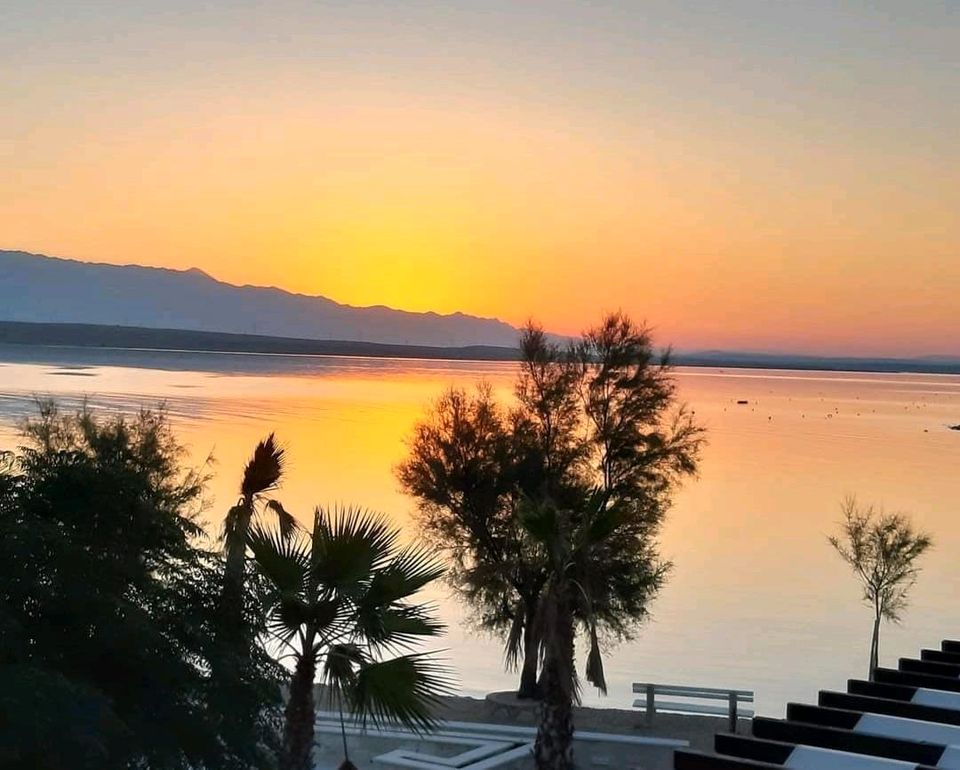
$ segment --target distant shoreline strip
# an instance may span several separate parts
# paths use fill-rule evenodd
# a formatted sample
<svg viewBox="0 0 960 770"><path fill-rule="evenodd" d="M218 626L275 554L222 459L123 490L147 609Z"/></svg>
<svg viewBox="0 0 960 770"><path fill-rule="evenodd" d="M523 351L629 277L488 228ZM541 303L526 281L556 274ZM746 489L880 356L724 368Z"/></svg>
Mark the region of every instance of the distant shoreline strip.
<svg viewBox="0 0 960 770"><path fill-rule="evenodd" d="M518 351L513 348L484 345L449 347L406 345L344 340L317 340L205 331L87 324L37 323L0 321L0 345L58 348L83 348L120 351L316 357L338 357L495 362L518 361ZM878 373L960 374L960 358L907 359L803 356L784 354L719 352L675 353L672 360L676 365L696 367Z"/></svg>

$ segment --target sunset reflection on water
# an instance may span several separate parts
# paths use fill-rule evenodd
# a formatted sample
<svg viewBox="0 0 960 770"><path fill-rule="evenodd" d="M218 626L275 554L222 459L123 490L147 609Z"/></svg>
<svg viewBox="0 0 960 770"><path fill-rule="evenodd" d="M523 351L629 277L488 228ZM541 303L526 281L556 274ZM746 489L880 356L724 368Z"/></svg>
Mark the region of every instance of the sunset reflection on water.
<svg viewBox="0 0 960 770"><path fill-rule="evenodd" d="M672 577L653 607L653 618L634 642L614 648L608 662L609 706L628 706L632 680L755 689L760 713L776 714L787 700L810 698L819 687L840 687L847 677L864 675L870 611L860 607L857 585L825 543L839 516L839 501L848 492L908 512L934 536L935 549L926 560L903 626L883 629L881 663L955 633L960 622L960 568L955 555L960 552L960 434L945 427L960 420L960 376L679 369L680 394L709 432L699 477L680 491L662 534L663 553L675 563ZM206 517L213 532L236 494L240 470L257 440L273 430L289 453L288 473L278 497L304 521L316 504L354 503L385 512L413 538L412 502L400 493L393 474L413 425L444 388L486 379L505 400L510 398L513 364L219 356L61 352L36 363L0 350L0 413L0 447L15 444L15 423L31 412L33 398L53 394L70 406L86 398L94 406L129 409L165 403L195 464L212 454L215 462ZM514 677L503 672L499 642L476 635L465 623L462 609L439 586L432 593L451 628L443 644L466 692L474 694L509 687Z"/></svg>

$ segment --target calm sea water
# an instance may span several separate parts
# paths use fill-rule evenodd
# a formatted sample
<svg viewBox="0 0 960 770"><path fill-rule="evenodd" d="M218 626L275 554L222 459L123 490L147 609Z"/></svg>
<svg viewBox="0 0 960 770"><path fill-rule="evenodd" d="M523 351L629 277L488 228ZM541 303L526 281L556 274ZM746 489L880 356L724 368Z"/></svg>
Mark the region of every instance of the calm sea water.
<svg viewBox="0 0 960 770"><path fill-rule="evenodd" d="M903 625L884 627L880 656L885 664L960 632L960 436L945 426L960 422L960 377L678 368L681 395L709 430L700 476L680 491L663 532L662 550L675 564L671 579L653 606L653 617L635 640L609 651L607 698L586 691L585 702L625 708L632 702L630 682L641 681L754 689L759 712L778 716L788 700L812 699L819 688L843 688L846 678L865 674L871 618L853 578L825 542L839 519L839 501L848 493L908 512L935 537L935 550L927 557ZM215 457L209 521L212 532L236 495L240 469L258 439L274 430L290 452L289 471L280 496L287 508L306 518L315 504L355 503L385 512L413 538L412 503L399 492L392 470L405 454L404 440L425 408L445 387L485 379L509 399L513 364L0 347L0 448L16 444L16 423L31 412L35 397L53 395L68 403L128 409L165 402L195 463ZM464 622L464 612L442 587L431 594L451 627L442 645L467 695L511 687L515 677L503 671L500 642L476 633Z"/></svg>

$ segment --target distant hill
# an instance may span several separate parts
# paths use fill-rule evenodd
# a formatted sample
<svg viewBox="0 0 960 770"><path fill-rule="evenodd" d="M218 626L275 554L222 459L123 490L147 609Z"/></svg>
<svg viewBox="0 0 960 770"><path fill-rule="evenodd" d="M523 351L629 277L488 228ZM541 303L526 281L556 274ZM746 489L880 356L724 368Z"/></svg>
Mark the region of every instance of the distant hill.
<svg viewBox="0 0 960 770"><path fill-rule="evenodd" d="M0 344L202 351L488 360L516 360L518 331L504 322L460 314L413 313L382 307L351 307L323 297L295 294L275 288L230 285L216 280L197 269L182 271L155 268L87 263L0 249ZM675 352L674 363L690 366L741 368L892 372L960 373L960 357L947 355L901 358L830 357L792 354L710 350Z"/></svg>
<svg viewBox="0 0 960 770"><path fill-rule="evenodd" d="M677 353L673 358L676 363L688 366L739 368L871 372L902 372L948 374L960 374L960 357L943 355L911 358L898 358L839 356L822 356L781 353L765 353L734 351L701 351Z"/></svg>
<svg viewBox="0 0 960 770"><path fill-rule="evenodd" d="M296 294L276 288L231 285L217 280L196 268L184 271L131 265L122 266L74 261L23 252L0 250L0 321L139 327L306 339L352 341L382 344L442 347L487 346L513 347L517 343L518 330L502 321L461 314L412 313L380 306L357 307L341 304L324 297Z"/></svg>
<svg viewBox="0 0 960 770"><path fill-rule="evenodd" d="M443 347L334 340L318 340L184 330L79 324L47 324L0 321L0 345L73 347L80 348L106 348L151 351L174 351L240 353L261 353L277 355L313 355L382 357L450 360L499 361L518 360L519 348L479 345L452 347ZM0 360L4 354L0 348Z"/></svg>

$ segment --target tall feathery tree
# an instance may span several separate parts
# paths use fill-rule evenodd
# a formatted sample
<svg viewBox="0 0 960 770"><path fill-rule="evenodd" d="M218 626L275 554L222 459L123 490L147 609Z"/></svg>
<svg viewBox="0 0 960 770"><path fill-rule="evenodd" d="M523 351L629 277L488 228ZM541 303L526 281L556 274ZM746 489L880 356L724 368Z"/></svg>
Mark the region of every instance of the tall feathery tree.
<svg viewBox="0 0 960 770"><path fill-rule="evenodd" d="M868 673L871 681L878 665L881 620L899 623L908 604L908 593L915 583L920 570L916 563L917 559L933 546L932 538L928 534L916 531L906 514L886 512L871 505L861 505L855 497L847 497L842 504L843 518L840 535L827 538L830 544L851 568L861 584L863 600L873 611L873 616Z"/></svg>
<svg viewBox="0 0 960 770"><path fill-rule="evenodd" d="M504 635L508 665L523 659L518 692L523 697L537 697L540 642L536 620L551 566L519 521L521 500L547 501L561 509L577 509L597 486L622 513L624 520L596 568L614 588L591 608L601 633L613 640L629 639L648 612L649 602L664 581L670 565L658 554L657 535L677 485L695 472L704 432L678 401L668 353L655 353L649 330L620 313L610 314L572 346L560 346L535 324L525 329L520 342L520 362L512 409L499 404L489 387L481 385L473 395L457 388L444 395L414 431L407 458L396 470L403 489L417 500L422 532L451 556L453 566L447 578L473 610L480 625Z"/></svg>
<svg viewBox="0 0 960 770"><path fill-rule="evenodd" d="M606 315L600 324L586 331L573 352L581 372L578 384L587 442L586 481L604 493L606 504L619 511L619 525L601 544L603 573L615 588L595 600L592 609L605 633L615 640L628 641L648 614L649 605L667 577L672 565L660 556L658 536L679 485L696 474L706 432L679 397L669 349L656 352L649 327L635 323L621 312ZM580 500L591 499L580 491Z"/></svg>
<svg viewBox="0 0 960 770"><path fill-rule="evenodd" d="M448 582L474 611L481 625L505 632L508 662L512 666L523 660L519 691L526 698L536 695L539 642L533 622L547 570L521 527L515 511L524 487L533 486L537 463L519 443L509 417L496 402L490 387L481 384L473 394L455 387L442 395L429 416L417 426L408 458L397 470L403 488L418 500L421 530L430 542L449 556Z"/></svg>
<svg viewBox="0 0 960 770"><path fill-rule="evenodd" d="M43 403L38 418L26 423L20 448L0 460L0 686L0 763L3 767L72 769L149 767L154 770L247 767L264 743L257 729L227 736L216 716L223 710L233 711L238 701L254 701L262 714L281 699L262 655L252 655L234 701L215 704L210 701L209 672L220 656L214 641L224 561L208 545L199 523L205 476L182 467L183 453L162 410L126 416L103 415L85 409L78 414L64 414L52 403Z"/></svg>
<svg viewBox="0 0 960 770"><path fill-rule="evenodd" d="M417 592L444 573L430 551L418 545L399 546L399 532L378 515L351 508L328 511L316 509L311 532L295 531L290 536L256 523L247 539L259 569L270 583L271 628L276 639L295 659L285 714L280 770L310 770L315 718L314 683L319 673L335 695L342 714L344 705L362 719L393 720L418 728L433 727L432 708L451 689L445 670L429 653L407 651L424 639L440 635L444 626L434 619L428 606L411 602ZM351 767L347 756L343 767Z"/></svg>

